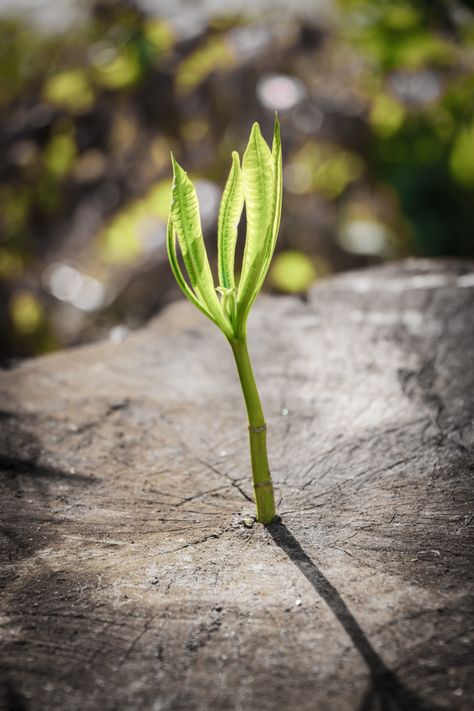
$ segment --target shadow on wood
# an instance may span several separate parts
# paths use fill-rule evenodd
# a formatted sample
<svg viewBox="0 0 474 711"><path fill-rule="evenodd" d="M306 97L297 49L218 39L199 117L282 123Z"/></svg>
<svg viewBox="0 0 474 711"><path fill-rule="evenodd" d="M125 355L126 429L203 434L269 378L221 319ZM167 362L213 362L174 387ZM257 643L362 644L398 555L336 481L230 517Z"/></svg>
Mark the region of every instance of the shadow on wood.
<svg viewBox="0 0 474 711"><path fill-rule="evenodd" d="M361 627L336 588L325 576L304 550L297 540L281 520L277 520L266 527L275 542L299 569L332 611L348 635L369 668L371 682L358 711L371 711L379 708L383 711L435 711L442 709L426 703L413 692L404 686L393 672L389 670L377 652L373 648Z"/></svg>

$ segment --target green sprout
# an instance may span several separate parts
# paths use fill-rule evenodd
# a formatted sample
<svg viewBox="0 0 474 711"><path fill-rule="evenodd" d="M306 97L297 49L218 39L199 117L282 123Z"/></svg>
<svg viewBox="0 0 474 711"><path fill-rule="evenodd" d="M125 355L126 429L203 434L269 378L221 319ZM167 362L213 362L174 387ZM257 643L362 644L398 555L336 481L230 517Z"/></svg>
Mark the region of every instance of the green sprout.
<svg viewBox="0 0 474 711"><path fill-rule="evenodd" d="M266 445L266 424L248 353L246 329L248 315L255 299L261 289L273 255L280 223L282 199L282 160L279 121L275 118L272 151L262 137L258 123L254 123L241 166L238 152L232 152L232 164L221 202L218 220L218 268L219 286L215 288L201 229L198 200L193 183L172 156L173 174L172 202L168 224L167 245L170 264L175 278L186 297L223 332L231 346L235 359L248 415L251 462L258 522L268 525L275 517L275 503ZM247 230L240 280L237 285L234 273L234 263L238 226L245 202ZM191 287L185 280L177 258L176 237L178 242Z"/></svg>

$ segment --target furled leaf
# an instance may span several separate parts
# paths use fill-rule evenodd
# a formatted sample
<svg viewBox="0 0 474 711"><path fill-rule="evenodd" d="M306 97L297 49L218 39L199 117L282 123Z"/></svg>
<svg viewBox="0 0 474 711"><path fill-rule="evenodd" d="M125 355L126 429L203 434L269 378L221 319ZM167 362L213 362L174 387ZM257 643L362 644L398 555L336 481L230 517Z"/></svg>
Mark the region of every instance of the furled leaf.
<svg viewBox="0 0 474 711"><path fill-rule="evenodd" d="M171 219L169 219L167 233L167 246L168 256L171 268L177 282L186 297L205 315L216 324L216 322L214 318L203 303L190 288L185 279L180 268L176 251L176 233Z"/></svg>
<svg viewBox="0 0 474 711"><path fill-rule="evenodd" d="M236 291L236 287L228 288L222 287L218 287L217 290L221 295L221 306L224 312L228 316L233 328L235 327L237 314Z"/></svg>
<svg viewBox="0 0 474 711"><path fill-rule="evenodd" d="M172 192L172 199L170 219L177 236L183 259L193 289L198 300L207 310L214 320L225 333L229 331L230 325L221 308L215 289L212 274L208 260L202 233L197 195L193 183L172 156L174 178Z"/></svg>
<svg viewBox="0 0 474 711"><path fill-rule="evenodd" d="M274 253L280 225L282 204L282 157L280 131L280 125L277 117L275 117L274 132L272 147L273 171L274 178L273 191L273 218L271 236L267 241L265 247L265 255L256 291L252 300L250 306L263 285L266 276Z"/></svg>
<svg viewBox="0 0 474 711"><path fill-rule="evenodd" d="M270 238L273 225L274 201L274 173L272 155L268 146L261 135L259 127L256 122L252 129L248 146L243 158L242 170L247 222L247 230L241 278L238 290L238 311L241 324L245 321L249 306L256 295L261 270L264 261L266 240Z"/></svg>
<svg viewBox="0 0 474 711"><path fill-rule="evenodd" d="M224 289L231 289L235 286L234 271L234 261L238 227L243 207L244 199L240 162L238 154L234 151L232 155L232 164L221 202L218 221L218 266L220 286Z"/></svg>

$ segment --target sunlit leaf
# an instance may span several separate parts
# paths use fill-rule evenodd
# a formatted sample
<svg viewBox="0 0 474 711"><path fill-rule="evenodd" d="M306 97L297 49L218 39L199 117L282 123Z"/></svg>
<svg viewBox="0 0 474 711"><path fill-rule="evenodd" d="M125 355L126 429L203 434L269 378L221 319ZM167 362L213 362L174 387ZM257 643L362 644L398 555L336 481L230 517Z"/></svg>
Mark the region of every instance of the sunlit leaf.
<svg viewBox="0 0 474 711"><path fill-rule="evenodd" d="M173 170L174 176L170 217L173 226L176 232L184 262L194 291L199 301L205 306L216 322L220 324L224 330L229 330L222 312L215 289L212 275L208 260L202 233L198 201L194 185L185 172L173 158Z"/></svg>
<svg viewBox="0 0 474 711"><path fill-rule="evenodd" d="M283 186L282 173L282 155L281 146L280 127L278 119L275 116L274 133L272 147L273 169L274 180L272 201L273 209L271 238L267 240L265 247L264 260L257 286L256 292L253 298L258 294L263 284L271 262L275 248L280 225L282 204L282 190Z"/></svg>
<svg viewBox="0 0 474 711"><path fill-rule="evenodd" d="M218 267L220 284L216 291L220 294L220 302L216 294L202 236L198 202L194 187L184 171L173 158L174 179L167 241L170 264L175 277L184 294L204 313L215 322L232 343L245 339L246 321L251 305L262 287L274 250L280 222L282 193L282 162L279 124L276 118L275 123L272 152L262 137L257 122L253 125L241 169L238 154L233 151L231 168L222 198L218 221ZM247 233L241 274L238 289L235 285L235 269L234 262L238 226L244 202L246 206ZM180 268L176 252L176 235L178 239L190 283L189 287Z"/></svg>
<svg viewBox="0 0 474 711"><path fill-rule="evenodd" d="M167 247L168 255L173 274L179 286L185 295L203 314L216 323L215 319L203 303L194 293L189 287L182 273L179 263L176 250L176 234L171 218L168 222L167 235Z"/></svg>
<svg viewBox="0 0 474 711"><path fill-rule="evenodd" d="M238 290L238 308L242 320L244 320L249 307L256 294L261 271L264 262L265 252L264 246L267 239L271 239L274 207L273 200L274 190L273 159L270 149L262 137L259 126L255 123L252 129L248 146L243 157L242 170L247 222L247 230L241 277Z"/></svg>
<svg viewBox="0 0 474 711"><path fill-rule="evenodd" d="M222 198L218 221L218 259L219 281L221 287L228 289L235 287L234 274L234 261L238 227L243 207L244 197L239 157L237 153L232 152L232 165Z"/></svg>

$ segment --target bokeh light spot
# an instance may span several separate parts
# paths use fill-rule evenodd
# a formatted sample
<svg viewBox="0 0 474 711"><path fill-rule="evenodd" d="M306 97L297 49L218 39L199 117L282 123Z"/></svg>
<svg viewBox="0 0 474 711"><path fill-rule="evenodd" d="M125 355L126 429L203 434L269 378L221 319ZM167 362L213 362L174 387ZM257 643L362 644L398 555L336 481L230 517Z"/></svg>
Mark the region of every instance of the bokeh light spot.
<svg viewBox="0 0 474 711"><path fill-rule="evenodd" d="M31 293L27 291L17 291L12 296L10 302L10 315L15 328L18 333L22 335L27 335L36 331L41 324L43 319L43 309L37 298Z"/></svg>
<svg viewBox="0 0 474 711"><path fill-rule="evenodd" d="M391 232L389 228L380 222L369 220L352 220L343 224L338 234L338 240L342 247L347 251L354 254L369 255L383 255L389 252L391 241Z"/></svg>
<svg viewBox="0 0 474 711"><path fill-rule="evenodd" d="M279 253L274 257L270 272L270 280L272 285L280 291L291 293L297 293L306 291L317 278L317 273L314 265L310 258L304 254L296 250L286 250Z"/></svg>
<svg viewBox="0 0 474 711"><path fill-rule="evenodd" d="M90 108L94 99L94 94L91 86L84 71L78 70L68 70L59 72L48 79L45 84L43 91L43 95L45 100L59 107L66 108L73 112L81 112Z"/></svg>
<svg viewBox="0 0 474 711"><path fill-rule="evenodd" d="M296 77L274 74L266 74L257 82L257 97L262 105L267 109L283 111L290 109L299 104L306 95L306 90L302 81Z"/></svg>
<svg viewBox="0 0 474 711"><path fill-rule="evenodd" d="M460 131L455 140L450 157L450 167L453 178L456 182L465 187L474 187L474 122Z"/></svg>

